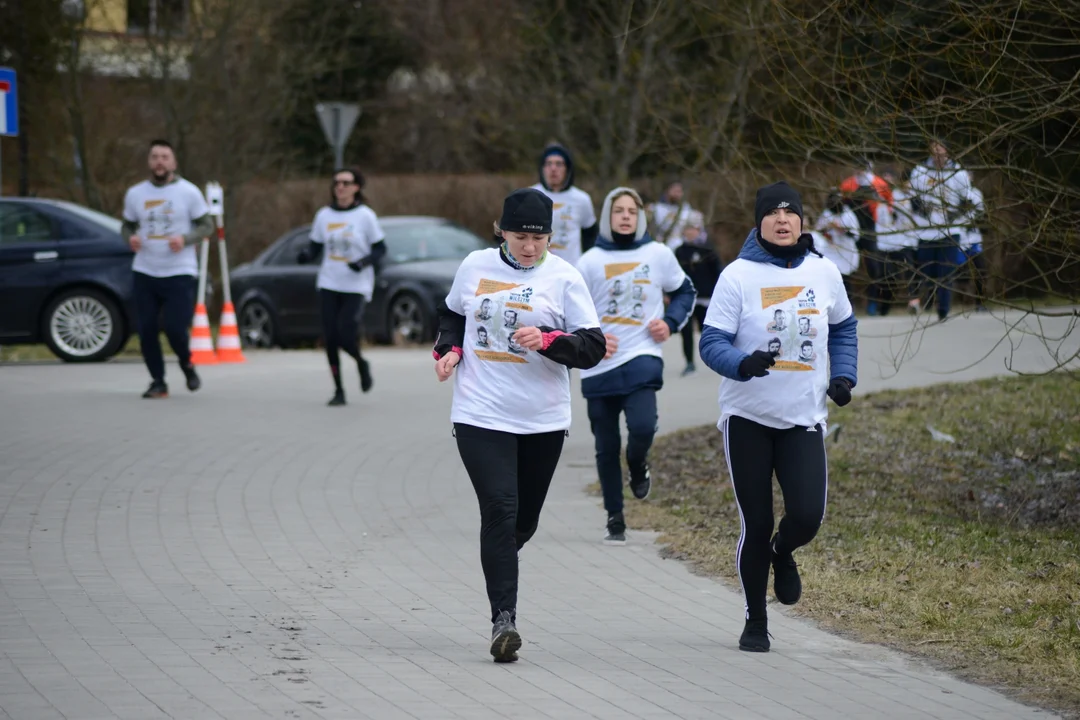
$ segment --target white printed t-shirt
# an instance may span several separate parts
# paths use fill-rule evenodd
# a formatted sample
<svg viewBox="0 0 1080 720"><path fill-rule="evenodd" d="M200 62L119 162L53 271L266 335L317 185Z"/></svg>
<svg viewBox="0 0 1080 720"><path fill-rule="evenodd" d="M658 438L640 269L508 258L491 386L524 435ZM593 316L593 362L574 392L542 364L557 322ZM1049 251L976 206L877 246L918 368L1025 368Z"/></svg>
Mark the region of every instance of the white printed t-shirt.
<svg viewBox="0 0 1080 720"><path fill-rule="evenodd" d="M146 180L130 188L125 195L123 217L125 221L138 223L138 234L142 241L142 247L135 255L132 267L133 271L160 278L184 275L198 276L198 260L195 246L190 244L177 253L169 248L168 237L190 233L193 221L209 213L209 207L197 186L182 178L178 178L162 187Z"/></svg>
<svg viewBox="0 0 1080 720"><path fill-rule="evenodd" d="M571 421L569 368L514 343L511 337L518 328L546 326L570 333L583 328L599 328L599 321L587 288L579 272L564 260L549 253L540 265L530 270L518 270L505 263L498 248L474 251L461 263L446 301L447 308L466 317L463 357L456 370L451 422L519 434L532 434L568 429Z"/></svg>
<svg viewBox="0 0 1080 720"><path fill-rule="evenodd" d="M311 229L311 240L324 245L323 257L316 283L317 288L346 293L360 294L370 301L374 290L375 270L373 266L366 267L358 273L347 265L369 255L374 244L385 238L374 211L364 204L347 210L336 210L330 207L324 207L317 212Z"/></svg>
<svg viewBox="0 0 1080 720"><path fill-rule="evenodd" d="M553 201L553 210L552 237L549 247L550 251L575 267L582 256L581 234L583 229L591 227L596 224L597 220L591 198L585 191L573 186L566 190L555 192L547 189L541 184L537 184L532 187L542 192Z"/></svg>
<svg viewBox="0 0 1080 720"><path fill-rule="evenodd" d="M851 275L859 268L860 257L856 242L861 231L858 219L853 211L845 207L841 213L834 213L827 209L822 212L815 226L815 231L821 234L824 241L820 243L815 240L815 248L828 260L835 264L843 275ZM843 229L831 228L833 223L838 223Z"/></svg>
<svg viewBox="0 0 1080 720"><path fill-rule="evenodd" d="M686 276L671 249L658 242L649 242L631 250L611 250L595 247L586 252L577 266L588 286L604 332L619 337L619 347L616 353L593 368L580 370L583 379L612 370L641 355L662 356L661 345L652 339L647 326L652 320L664 317L663 292L674 292L685 282Z"/></svg>
<svg viewBox="0 0 1080 720"><path fill-rule="evenodd" d="M734 334L734 346L744 352L779 350L780 354L767 376L743 382L722 378L719 395L721 415L718 427L724 429L727 418L736 415L769 427L781 429L797 426L811 427L827 419L826 392L829 383L828 326L845 320L853 313L839 270L829 261L810 254L798 267L789 269L740 258L725 268L712 296L705 320L706 325Z"/></svg>

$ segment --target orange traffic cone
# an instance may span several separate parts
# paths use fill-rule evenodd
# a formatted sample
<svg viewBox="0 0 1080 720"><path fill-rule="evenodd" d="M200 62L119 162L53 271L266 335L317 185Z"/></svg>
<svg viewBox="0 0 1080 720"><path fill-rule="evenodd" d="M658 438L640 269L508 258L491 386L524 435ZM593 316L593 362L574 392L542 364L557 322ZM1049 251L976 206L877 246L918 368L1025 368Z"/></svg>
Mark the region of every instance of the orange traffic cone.
<svg viewBox="0 0 1080 720"><path fill-rule="evenodd" d="M241 363L246 361L242 351L233 303L229 302L224 305L221 316L219 328L217 354L218 361L224 363Z"/></svg>
<svg viewBox="0 0 1080 720"><path fill-rule="evenodd" d="M207 313L204 303L198 303L196 308L191 337L190 351L192 365L210 365L219 363L214 350Z"/></svg>

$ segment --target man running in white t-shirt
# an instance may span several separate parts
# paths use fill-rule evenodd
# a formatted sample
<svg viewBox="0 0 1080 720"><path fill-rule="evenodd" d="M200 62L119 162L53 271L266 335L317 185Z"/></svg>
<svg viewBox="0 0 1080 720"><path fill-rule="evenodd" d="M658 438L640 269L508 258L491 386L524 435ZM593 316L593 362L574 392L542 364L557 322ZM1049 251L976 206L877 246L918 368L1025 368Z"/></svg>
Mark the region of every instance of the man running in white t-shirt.
<svg viewBox="0 0 1080 720"><path fill-rule="evenodd" d="M190 359L188 330L192 322L196 298L198 263L195 244L214 233L215 227L206 202L198 188L176 174L177 161L172 147L166 140L151 141L148 160L151 177L130 188L125 195L121 234L134 252L134 294L141 351L153 381L143 398L163 398L168 396L160 338L159 316L164 320L164 331L186 377L186 385L191 392L200 388L201 382Z"/></svg>
<svg viewBox="0 0 1080 720"><path fill-rule="evenodd" d="M584 252L593 246L597 237L598 225L591 197L584 191L574 186L574 164L569 151L561 145L552 144L544 149L540 161L540 182L532 187L548 196L553 201L553 232L549 247L550 251L575 266Z"/></svg>

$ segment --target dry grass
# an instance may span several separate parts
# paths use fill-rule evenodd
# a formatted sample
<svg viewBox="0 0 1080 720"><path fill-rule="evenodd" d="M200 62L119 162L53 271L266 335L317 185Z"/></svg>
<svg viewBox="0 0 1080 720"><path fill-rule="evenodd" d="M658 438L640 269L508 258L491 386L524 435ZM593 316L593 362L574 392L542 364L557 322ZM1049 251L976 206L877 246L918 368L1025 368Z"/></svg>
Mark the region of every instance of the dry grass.
<svg viewBox="0 0 1080 720"><path fill-rule="evenodd" d="M1008 689L1023 700L1055 708L1072 718L1080 715L1080 378L1060 374L1041 378L1000 380L876 394L832 413L839 433L829 440L830 498L824 527L815 541L796 553L803 572L804 596L796 611L830 629L864 641L884 644L934 660L940 666L976 681ZM691 561L701 571L728 579L737 588L733 554L740 527L717 429L708 426L660 438L654 451L654 490L649 503L628 503L628 524L660 530L667 555ZM927 424L956 438L955 445L931 439Z"/></svg>

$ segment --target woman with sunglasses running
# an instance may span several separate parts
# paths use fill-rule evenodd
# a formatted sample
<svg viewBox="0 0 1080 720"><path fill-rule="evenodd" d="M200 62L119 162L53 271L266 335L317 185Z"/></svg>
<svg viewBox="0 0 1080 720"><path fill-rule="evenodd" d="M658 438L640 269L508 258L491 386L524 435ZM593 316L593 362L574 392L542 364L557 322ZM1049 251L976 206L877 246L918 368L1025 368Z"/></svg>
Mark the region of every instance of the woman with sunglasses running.
<svg viewBox="0 0 1080 720"><path fill-rule="evenodd" d="M459 453L477 495L481 518L480 550L493 626L490 652L496 662L514 662L523 641L517 629L518 552L537 530L539 518L571 421L569 368L591 368L601 362L607 347L588 288L575 267L548 250L552 231L553 201L537 189L520 189L505 198L502 216L496 227L500 247L473 252L461 263L448 296L439 308L439 331L434 350L437 377L441 383L456 372L451 417Z"/></svg>
<svg viewBox="0 0 1080 720"><path fill-rule="evenodd" d="M376 264L386 251L383 233L375 213L367 204L362 192L364 177L356 168L345 168L334 173L331 191L331 204L317 211L312 225L309 246L300 253L299 262L310 263L322 259L316 283L319 293L325 346L335 390L328 406L341 406L347 404L341 378L339 349L343 350L357 362L362 392L368 392L373 384L369 365L360 352L360 330L365 303L370 302L374 289Z"/></svg>

